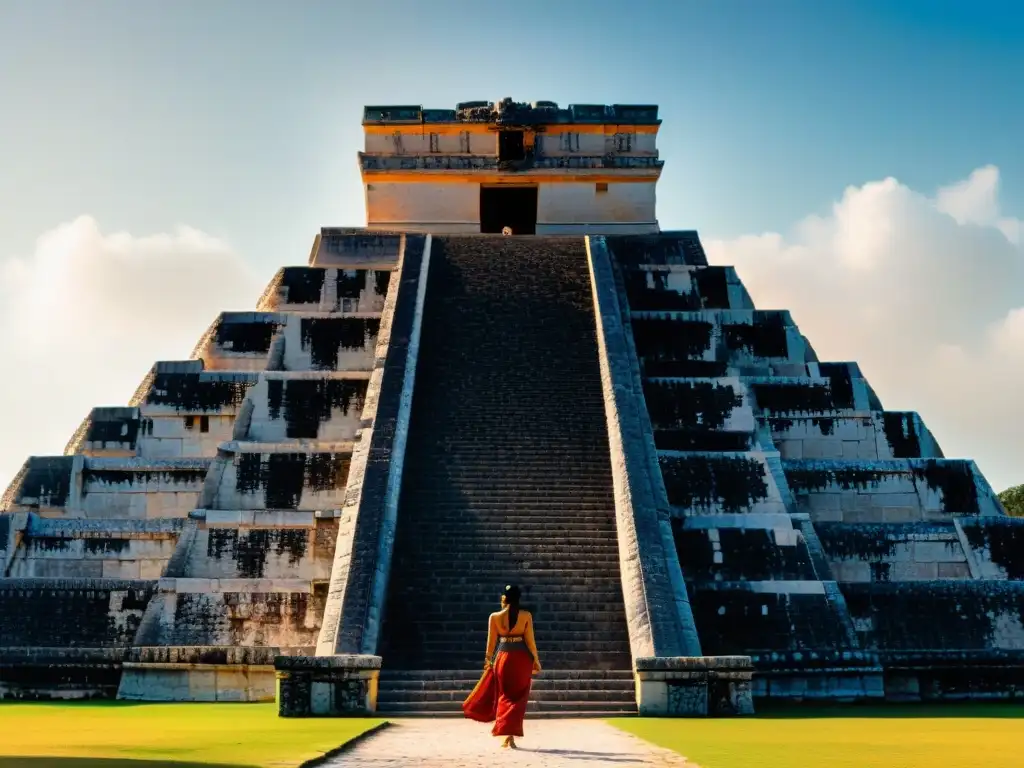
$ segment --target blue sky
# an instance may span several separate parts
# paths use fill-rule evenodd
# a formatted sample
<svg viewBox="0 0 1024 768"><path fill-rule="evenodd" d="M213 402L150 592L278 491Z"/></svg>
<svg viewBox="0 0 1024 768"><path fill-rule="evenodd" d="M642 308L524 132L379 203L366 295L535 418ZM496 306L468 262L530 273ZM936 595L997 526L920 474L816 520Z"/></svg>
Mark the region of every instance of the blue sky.
<svg viewBox="0 0 1024 768"><path fill-rule="evenodd" d="M25 252L40 232L85 211L112 229L161 231L182 222L228 239L254 262L272 264L304 251L310 233L323 224L361 223L363 202L354 157L360 145L359 112L364 103L396 102L445 107L461 100L504 97L575 102L652 102L660 104L665 125L660 144L667 163L658 212L665 227L695 227L713 238L784 226L828 204L842 187L892 174L914 188L931 188L960 178L977 166L994 162L1002 168L1002 196L1009 210L1024 209L1024 6L1010 2L751 0L563 3L517 1L506 19L499 3L395 0L385 3L156 0L7 0L0 12L0 103L7 118L0 120L0 255Z"/></svg>
<svg viewBox="0 0 1024 768"><path fill-rule="evenodd" d="M321 225L361 225L365 217L355 154L361 148L360 109L367 103L413 103L446 108L461 100L511 98L569 103L658 103L664 123L658 142L667 166L659 186L658 214L663 228L697 228L715 252L743 263L756 300L795 302L794 315L817 348L835 359L861 359L887 405L919 407L951 455L976 455L997 486L1024 480L1015 413L992 413L988 421L956 416L956 404L994 399L984 384L963 374L955 387L937 372L952 359L944 338L915 337L909 347L931 350L910 368L893 357L869 357L901 332L892 325L872 328L863 344L847 334L851 319L822 313L770 285L775 263L794 248L810 252L798 225L811 215L864 227L908 208L904 196L932 201L938 189L974 178L973 185L933 205L945 219L900 219L925 244L907 283L890 301L891 324L909 323L939 309L969 325L979 309L952 290L929 283L929 275L963 266L989 247L1014 270L1021 246L1008 235L1024 211L1024 3L987 0L717 0L542 2L476 2L391 0L387 2L220 0L7 0L0 4L0 273L1 317L8 340L0 351L24 371L0 388L11 412L34 413L43 402L61 401L0 435L0 488L27 452L58 452L90 404L124 401L155 357L185 358L195 337L232 295L209 293L209 304L187 301L207 277L200 261L182 268L180 297L166 280L153 284L177 310L157 316L155 299L124 310L144 281L110 294L110 254L132 249L110 234L161 235L184 225L217 240L212 252L236 254L261 283L279 264L304 262L312 236ZM72 257L96 267L96 287L80 276L54 302L47 337L32 335L43 313L2 312L15 298L13 264L44 286L54 265ZM46 261L38 238L82 216L80 243ZM958 353L992 355L970 364L985 371L1002 363L992 330L978 329ZM80 334L99 310L74 303L86 292L113 312L103 320L120 335L110 343ZM934 234L956 218L958 245L944 264L928 261L928 244L954 242ZM865 253L847 254L806 290L823 292ZM910 397L925 364L934 365L924 387L944 387L945 396ZM72 376L68 359L52 349L62 338L68 350L92 349ZM1001 317L1024 305L1024 289L997 307ZM900 258L891 242L874 279L886 280L886 260ZM826 248L814 263L819 267L843 248ZM245 281L246 304L251 307L259 291ZM765 250L764 232L783 233ZM870 186L892 176L900 186ZM217 284L229 284L223 262Z"/></svg>

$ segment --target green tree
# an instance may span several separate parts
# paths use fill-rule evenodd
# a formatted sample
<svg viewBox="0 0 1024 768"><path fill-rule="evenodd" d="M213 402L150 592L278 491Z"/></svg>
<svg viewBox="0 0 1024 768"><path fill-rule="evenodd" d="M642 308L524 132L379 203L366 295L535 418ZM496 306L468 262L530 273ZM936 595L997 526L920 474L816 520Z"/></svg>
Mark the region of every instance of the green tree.
<svg viewBox="0 0 1024 768"><path fill-rule="evenodd" d="M1009 515L1020 517L1024 517L1024 483L1005 490L998 495L999 500L1001 501Z"/></svg>

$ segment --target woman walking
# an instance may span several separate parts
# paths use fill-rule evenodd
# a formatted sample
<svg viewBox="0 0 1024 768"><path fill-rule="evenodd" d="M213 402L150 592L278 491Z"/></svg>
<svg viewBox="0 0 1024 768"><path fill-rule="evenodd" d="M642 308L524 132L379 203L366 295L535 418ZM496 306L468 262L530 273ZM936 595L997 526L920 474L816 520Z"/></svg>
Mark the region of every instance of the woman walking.
<svg viewBox="0 0 1024 768"><path fill-rule="evenodd" d="M492 735L505 738L501 745L504 748L516 748L515 736L523 737L523 724L532 682L532 675L542 671L535 642L532 614L520 607L521 592L517 586L507 585L501 596L502 610L489 616L485 668L485 681L489 672L493 673L496 703ZM486 685L477 687L467 700L464 710L469 714L474 707L474 698L489 697L493 692Z"/></svg>

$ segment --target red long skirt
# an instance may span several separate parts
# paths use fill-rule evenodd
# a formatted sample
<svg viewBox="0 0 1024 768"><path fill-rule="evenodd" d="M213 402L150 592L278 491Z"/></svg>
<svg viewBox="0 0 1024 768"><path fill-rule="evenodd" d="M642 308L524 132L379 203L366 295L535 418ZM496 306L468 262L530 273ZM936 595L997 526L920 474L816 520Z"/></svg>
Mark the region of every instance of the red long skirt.
<svg viewBox="0 0 1024 768"><path fill-rule="evenodd" d="M497 655L494 667L498 691L495 723L492 730L493 736L523 736L523 724L532 683L532 675L533 659L530 653L518 651L500 651Z"/></svg>

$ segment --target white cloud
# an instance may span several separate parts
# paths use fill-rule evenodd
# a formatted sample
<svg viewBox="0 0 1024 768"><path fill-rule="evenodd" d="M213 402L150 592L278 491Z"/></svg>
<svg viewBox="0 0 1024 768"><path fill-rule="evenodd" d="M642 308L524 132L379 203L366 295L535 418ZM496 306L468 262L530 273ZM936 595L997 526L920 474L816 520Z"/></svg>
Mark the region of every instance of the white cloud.
<svg viewBox="0 0 1024 768"><path fill-rule="evenodd" d="M997 490L1024 481L1024 399L1018 395L1024 376L1024 249L1021 244L1022 221L1001 214L998 196L999 169L988 165L930 197L910 189L892 178L847 188L828 216L813 216L799 223L789 236L772 233L704 243L712 264L734 264L759 308L788 308L822 360L856 360L888 409L919 410L948 456L974 457Z"/></svg>
<svg viewBox="0 0 1024 768"><path fill-rule="evenodd" d="M104 234L95 220L85 215L40 236L30 257L0 260L0 398L4 412L0 443L0 494L28 455L58 454L93 405L124 405L156 359L187 359L197 341L221 309L253 309L265 281L256 277L226 243L186 226L173 233L138 237L127 233Z"/></svg>

